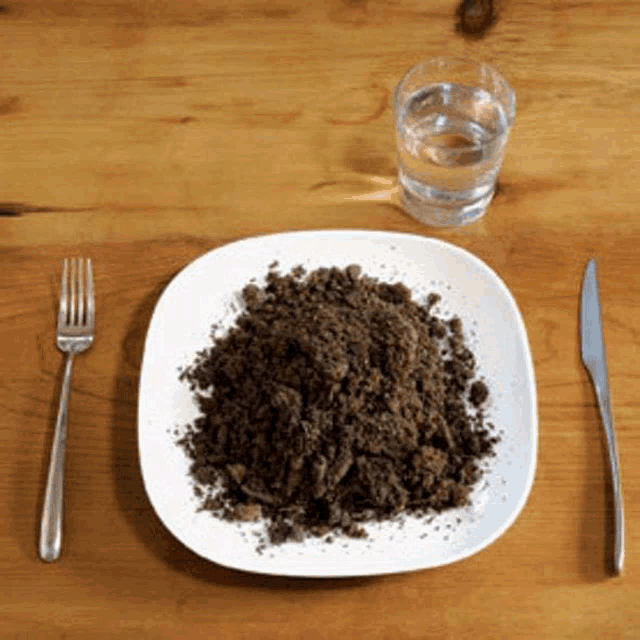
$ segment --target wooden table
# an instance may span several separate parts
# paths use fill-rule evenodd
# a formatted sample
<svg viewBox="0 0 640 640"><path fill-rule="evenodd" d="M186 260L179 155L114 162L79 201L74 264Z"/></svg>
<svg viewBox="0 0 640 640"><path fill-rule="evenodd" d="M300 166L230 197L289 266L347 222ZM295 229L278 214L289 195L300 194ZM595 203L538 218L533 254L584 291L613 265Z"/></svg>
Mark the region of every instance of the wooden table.
<svg viewBox="0 0 640 640"><path fill-rule="evenodd" d="M1 173L0 214L0 454L0 633L1 637L128 638L640 638L637 604L640 596L640 419L638 412L640 283L634 250L640 242L637 147L640 139L639 5L632 1L571 3L560 0L500 4L494 26L474 38L454 28L459 19L454 1L329 0L325 2L188 0L10 0L0 7L3 56L0 68ZM200 560L165 531L146 498L139 471L136 438L137 387L145 332L158 296L177 271L203 252L240 237L284 230L345 227L403 231L442 238L470 250L496 270L511 288L525 319L535 363L539 401L540 450L535 485L525 510L504 536L480 554L448 567L380 578L314 581L243 574ZM499 66L517 90L518 114L496 197L484 219L461 230L439 231L419 225L398 207L390 94L404 71L419 59L443 53L471 55ZM63 361L53 342L60 258L91 255L95 265L100 327L94 348L76 361L69 426L65 551L59 563L45 566L37 557L37 530ZM606 454L593 392L580 360L578 329L579 287L585 260L598 257L613 399L626 503L627 563L623 577L607 576L612 514ZM483 21L467 11L466 28Z"/></svg>

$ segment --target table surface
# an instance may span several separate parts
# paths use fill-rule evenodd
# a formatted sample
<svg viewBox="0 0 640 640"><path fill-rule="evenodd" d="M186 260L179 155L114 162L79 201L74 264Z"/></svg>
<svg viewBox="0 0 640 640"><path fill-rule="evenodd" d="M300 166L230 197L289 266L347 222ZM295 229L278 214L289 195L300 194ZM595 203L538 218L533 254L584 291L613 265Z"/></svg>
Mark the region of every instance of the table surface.
<svg viewBox="0 0 640 640"><path fill-rule="evenodd" d="M639 165L634 159L640 139L639 4L630 0L574 3L563 0L455 6L455 1L329 0L325 2L189 0L10 0L0 7L3 59L0 68L1 167L0 252L0 620L2 637L428 638L638 638L640 622L634 611L640 595L640 502L639 331L633 327L640 303L636 247L640 241ZM155 303L173 275L197 256L234 239L286 229L359 228L402 231L445 239L474 253L498 272L513 292L526 323L536 371L540 430L537 474L527 506L512 527L493 545L469 559L438 569L368 579L308 580L244 574L206 562L188 551L163 527L146 498L139 470L136 434L137 393L144 338ZM483 220L456 231L421 226L398 207L390 94L404 71L419 59L443 53L473 56L499 66L517 91L518 113L494 202ZM96 345L76 361L69 418L64 551L60 562L47 566L37 559L37 530L64 360L53 343L60 259L79 254L94 259L99 315ZM612 512L606 451L593 391L580 359L578 325L579 291L585 260L598 258L612 392L626 504L627 563L623 577L608 575Z"/></svg>

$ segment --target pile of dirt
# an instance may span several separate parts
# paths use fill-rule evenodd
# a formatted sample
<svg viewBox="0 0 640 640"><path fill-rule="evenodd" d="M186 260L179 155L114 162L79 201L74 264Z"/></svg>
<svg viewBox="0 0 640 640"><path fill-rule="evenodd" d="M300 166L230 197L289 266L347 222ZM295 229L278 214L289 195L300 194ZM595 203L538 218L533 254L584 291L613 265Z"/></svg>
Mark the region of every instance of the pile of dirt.
<svg viewBox="0 0 640 640"><path fill-rule="evenodd" d="M363 522L390 518L402 513L427 513L464 505L481 474L479 461L492 453L496 441L481 409L490 394L486 384L476 378L475 357L465 342L461 319L442 320L432 312L440 296L432 293L424 306L412 301L409 289L401 283L387 284L362 274L359 265L344 268L321 268L307 275L300 266L285 276L270 270L264 289L251 283L242 290L246 308L231 329L181 374L196 396L201 413L179 442L192 460L191 470L203 508L230 520L266 520L270 542L277 543L333 532L364 538Z"/></svg>

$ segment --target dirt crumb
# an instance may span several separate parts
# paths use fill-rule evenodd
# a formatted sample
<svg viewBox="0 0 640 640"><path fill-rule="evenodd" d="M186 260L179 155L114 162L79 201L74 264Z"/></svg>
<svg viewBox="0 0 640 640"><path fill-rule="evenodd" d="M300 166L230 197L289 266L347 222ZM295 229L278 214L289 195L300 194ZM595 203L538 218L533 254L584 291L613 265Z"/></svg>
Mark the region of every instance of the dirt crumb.
<svg viewBox="0 0 640 640"><path fill-rule="evenodd" d="M469 398L471 403L476 407L478 407L482 404L488 399L489 395L489 391L487 385L482 381L477 381L473 382L470 388ZM490 425L490 428L493 428L493 425Z"/></svg>
<svg viewBox="0 0 640 640"><path fill-rule="evenodd" d="M490 397L487 383L476 379L475 357L466 345L461 318L442 320L431 311L441 297L430 293L424 305L412 300L411 291L403 283L385 283L365 275L359 265L323 268L307 273L301 266L282 276L273 263L263 288L251 281L242 291L245 307L228 333L215 339L213 346L198 353L192 365L179 375L195 395L200 414L178 442L191 460L191 471L201 508L233 521L265 520L267 540L272 544L302 540L308 536L342 535L366 538L366 522L387 520L402 514L428 514L468 504L471 489L481 476L479 460L493 453L497 437L491 435L480 406Z"/></svg>
<svg viewBox="0 0 640 640"><path fill-rule="evenodd" d="M240 504L235 507L233 518L240 521L253 522L260 520L262 516L262 508L260 504Z"/></svg>

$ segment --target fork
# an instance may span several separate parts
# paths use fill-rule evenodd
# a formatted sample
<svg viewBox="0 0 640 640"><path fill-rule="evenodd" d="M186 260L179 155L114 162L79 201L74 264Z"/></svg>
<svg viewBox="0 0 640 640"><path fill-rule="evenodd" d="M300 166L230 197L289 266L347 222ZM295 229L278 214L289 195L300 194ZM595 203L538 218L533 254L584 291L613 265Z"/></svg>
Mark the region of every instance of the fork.
<svg viewBox="0 0 640 640"><path fill-rule="evenodd" d="M65 259L62 264L62 271L56 341L58 349L67 354L66 362L52 447L42 513L39 547L39 555L44 562L52 562L60 557L62 544L63 499L69 393L74 355L88 349L94 340L95 320L95 306L92 269L91 260Z"/></svg>

